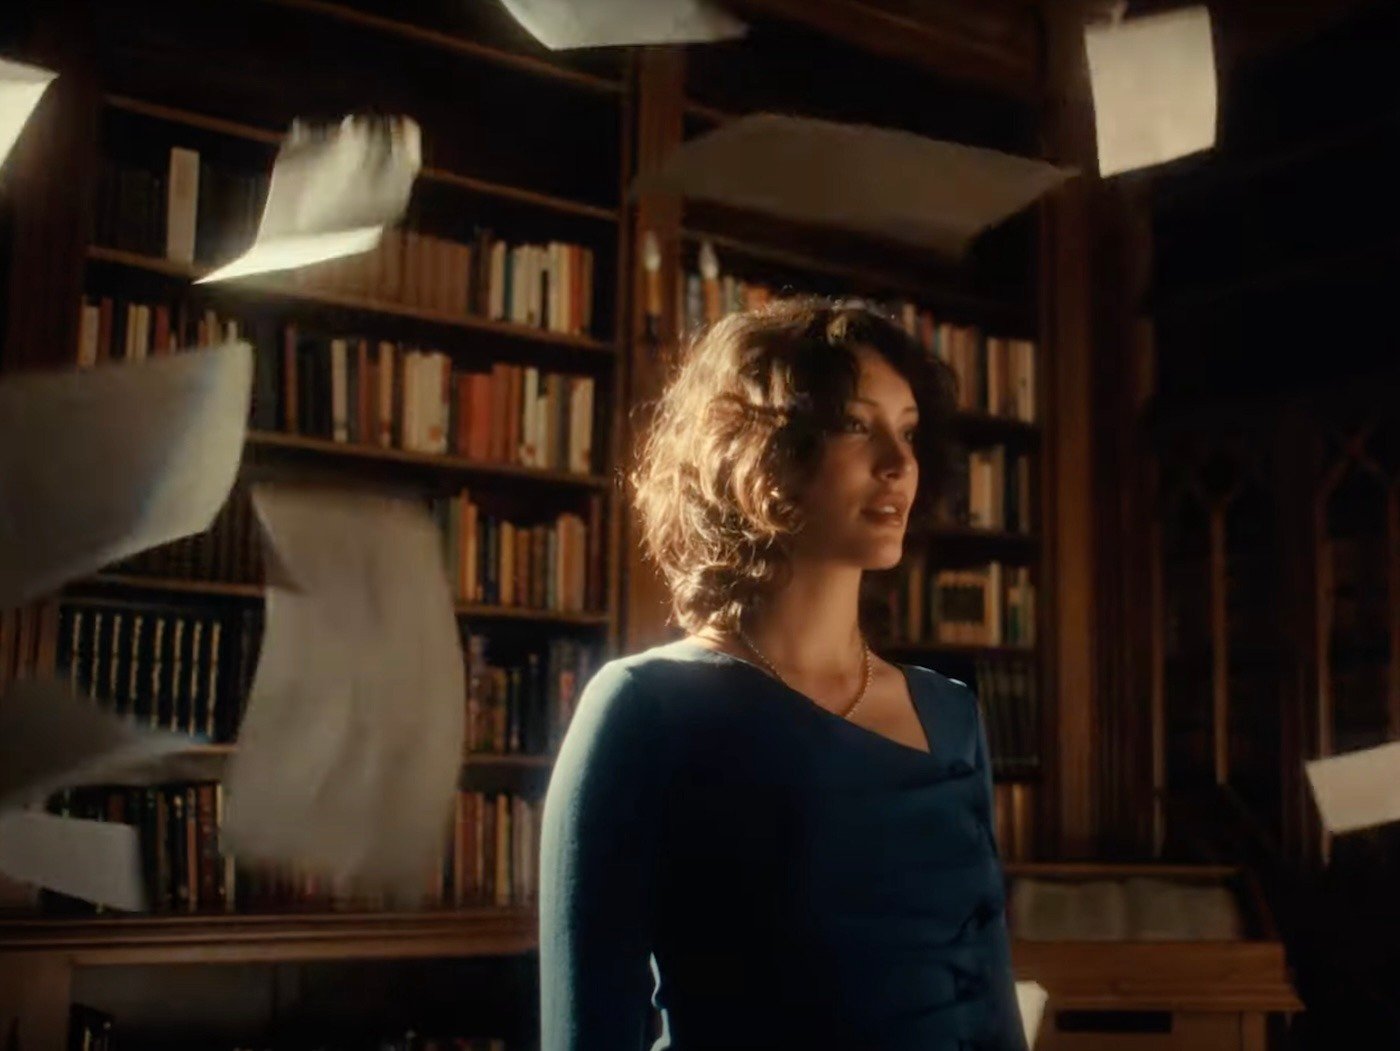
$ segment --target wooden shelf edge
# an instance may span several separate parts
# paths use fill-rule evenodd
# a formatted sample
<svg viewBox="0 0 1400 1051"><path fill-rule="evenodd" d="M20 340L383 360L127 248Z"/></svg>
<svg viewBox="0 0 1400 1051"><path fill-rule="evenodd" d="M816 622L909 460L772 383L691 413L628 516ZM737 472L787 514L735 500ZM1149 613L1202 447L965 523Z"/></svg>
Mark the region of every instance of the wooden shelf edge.
<svg viewBox="0 0 1400 1051"><path fill-rule="evenodd" d="M368 461L388 462L466 474L489 475L517 480L604 490L611 486L611 480L606 476L570 472L479 461L457 456L425 453L358 443L338 442L328 439L270 431L249 430L246 437L247 444L255 447L303 452Z"/></svg>
<svg viewBox="0 0 1400 1051"><path fill-rule="evenodd" d="M265 589L261 584L190 580L176 578L148 577L137 574L101 573L73 583L69 587L97 586L202 595L262 599ZM455 611L459 616L521 620L587 626L605 626L611 622L610 614L603 612L574 612L456 602Z"/></svg>
<svg viewBox="0 0 1400 1051"><path fill-rule="evenodd" d="M0 953L62 953L78 964L112 964L177 962L193 963L342 958L390 958L521 954L537 946L537 922L533 908L476 908L459 910L404 913L317 913L136 916L108 919L0 918Z"/></svg>
<svg viewBox="0 0 1400 1051"><path fill-rule="evenodd" d="M612 222L619 221L620 209L588 203L438 168L424 167L419 171L419 178L457 187L471 192L557 212ZM286 135L275 130L122 95L110 94L104 101L114 109L271 146L280 146Z"/></svg>
<svg viewBox="0 0 1400 1051"><path fill-rule="evenodd" d="M467 752L462 755L461 765L464 770L472 768L497 768L547 770L553 768L554 758L548 755L505 753ZM192 762L225 760L237 753L239 745L235 742L195 744L172 754L183 760L188 760ZM188 769L168 779L171 783L188 780L218 779L217 773L212 773L209 768ZM0 925L5 921L0 913Z"/></svg>
<svg viewBox="0 0 1400 1051"><path fill-rule="evenodd" d="M592 337L574 336L539 328L415 307L328 291L283 285L263 277L251 277L216 286L220 290L247 292L386 316L405 318L442 326L484 333L608 357L617 356L613 344ZM86 253L89 260L117 265L187 280L193 280L209 272L211 268L191 265L106 246L90 245Z"/></svg>

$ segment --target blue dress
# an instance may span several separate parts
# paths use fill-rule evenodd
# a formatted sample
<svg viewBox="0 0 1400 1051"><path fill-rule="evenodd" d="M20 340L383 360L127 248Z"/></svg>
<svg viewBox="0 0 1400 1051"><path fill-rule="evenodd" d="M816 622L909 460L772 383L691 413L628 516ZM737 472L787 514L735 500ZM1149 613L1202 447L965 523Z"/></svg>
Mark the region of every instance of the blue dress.
<svg viewBox="0 0 1400 1051"><path fill-rule="evenodd" d="M744 661L683 640L609 663L591 681L580 700L553 772L544 808L541 854L540 952L542 1051L639 1051L650 1039L651 1004L663 1011L664 1031L654 1048L693 1051L746 1048L863 1051L1023 1050L1010 966L1003 879L991 828L991 781L984 734L975 699L965 686L924 668L903 667L931 752L912 749L833 714Z"/></svg>

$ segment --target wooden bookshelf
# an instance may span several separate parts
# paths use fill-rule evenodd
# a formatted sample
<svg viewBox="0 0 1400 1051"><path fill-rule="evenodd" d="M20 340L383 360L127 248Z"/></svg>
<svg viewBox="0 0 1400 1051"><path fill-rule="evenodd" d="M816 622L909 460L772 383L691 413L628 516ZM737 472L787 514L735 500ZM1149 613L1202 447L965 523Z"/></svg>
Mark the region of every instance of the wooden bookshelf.
<svg viewBox="0 0 1400 1051"><path fill-rule="evenodd" d="M494 956L531 952L537 945L537 922L532 908L482 908L393 913L194 914L186 916L137 916L109 919L0 919L0 953L59 954L73 967L193 963L250 963L306 960Z"/></svg>
<svg viewBox="0 0 1400 1051"><path fill-rule="evenodd" d="M429 323L446 328L486 334L573 351L608 356L615 354L613 345L602 340L468 315L461 315L312 288L303 288L279 282L275 277L250 277L219 285L216 294L252 295L309 303L356 312ZM114 248L92 245L86 254L92 262L115 265L191 282L209 272L213 268L195 266Z"/></svg>

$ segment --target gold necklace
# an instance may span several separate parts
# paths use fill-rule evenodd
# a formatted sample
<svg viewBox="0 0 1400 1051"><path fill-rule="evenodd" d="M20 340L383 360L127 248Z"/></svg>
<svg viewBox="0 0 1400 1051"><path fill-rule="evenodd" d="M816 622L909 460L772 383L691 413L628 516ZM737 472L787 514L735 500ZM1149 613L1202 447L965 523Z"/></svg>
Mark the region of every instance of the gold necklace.
<svg viewBox="0 0 1400 1051"><path fill-rule="evenodd" d="M838 713L841 718L848 718L865 697L871 680L872 668L869 649L862 634L861 639L863 670L863 680L859 691L844 712ZM776 668L757 647L742 628L736 625L736 632L746 647L758 660L767 672L786 686L793 688Z"/></svg>

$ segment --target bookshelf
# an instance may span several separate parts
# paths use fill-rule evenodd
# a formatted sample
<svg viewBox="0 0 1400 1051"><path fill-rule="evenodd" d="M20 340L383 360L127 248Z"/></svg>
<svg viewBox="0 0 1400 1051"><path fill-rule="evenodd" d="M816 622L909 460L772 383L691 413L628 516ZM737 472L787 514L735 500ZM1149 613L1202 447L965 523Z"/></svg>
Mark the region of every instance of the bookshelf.
<svg viewBox="0 0 1400 1051"><path fill-rule="evenodd" d="M234 324L260 355L281 353L300 366L315 344L286 341L285 332L393 345L401 369L411 347L438 352L453 376L501 375L502 387L538 371L542 405L550 377L548 445L516 456L526 422L506 419L474 449L451 434L437 449L411 444L395 403L391 435L321 430L305 413L320 392L290 394L281 374L277 410L249 431L239 489L264 478L333 476L432 501L457 556L476 551L474 594L459 590L456 610L472 660L472 696L481 698L464 747L456 847L461 846L463 798L483 800L469 819L489 862L511 885L480 888L454 868L441 898L466 904L393 913L341 906L324 892L302 899L263 895L231 912L201 899L198 912L129 917L54 915L0 917L0 972L21 959L52 961L54 981L0 1006L25 1035L61 1033L78 979L88 968L521 956L536 944L528 822L514 826L525 807L538 808L567 703L590 668L614 652L619 632L617 446L623 359L618 350L628 262L624 200L632 90L627 56L556 58L525 42L504 12L472 11L458 19L478 34L406 21L375 5L252 1L205 12L162 9L155 19L95 10L81 16L91 49L69 56L64 79L85 87L62 102L79 113L77 202L68 203L82 245L66 265L79 278L72 304L151 313L135 339L112 317L100 357L123 358L176 346L217 341ZM368 107L415 114L428 150L405 226L422 234L420 291L389 287L387 260L375 281L327 270L307 283L284 273L213 288L192 283L237 248L211 219L193 261L169 258L162 240L164 155L176 145L198 152L207 211L250 233L248 214L236 214L239 183L265 173L291 116L331 116ZM247 509L223 517L207 535L74 583L52 601L4 618L5 675L67 668L80 646L96 672L72 671L96 691L152 661L216 662L221 711L245 684L255 643L231 630L259 612L264 585ZM550 543L557 516L574 515L575 567L587 558L586 602L555 594L555 562L528 559L525 539L516 542L512 579L456 514L467 493L484 529ZM454 252L495 250L508 261L541 244L528 265L555 277L564 291L516 311L479 253L471 270L447 262ZM161 696L112 695L118 707L146 704L152 718L192 724L213 717L213 689L179 696L173 671ZM570 655L570 685L548 687L552 738L526 712L526 660L547 676L555 648ZM48 366L73 366L88 318L53 310L52 331L72 333L40 355ZM223 732L181 759L207 785L238 746ZM528 996L498 1036L523 1049L535 1024ZM104 166L151 174L155 189L129 178L111 192ZM458 108L452 98L501 99L502 106ZM508 801L509 832L487 814L502 799ZM173 809L184 788L156 792ZM190 816L190 842L206 833ZM395 263L413 265L406 243ZM149 642L158 622L167 642Z"/></svg>

